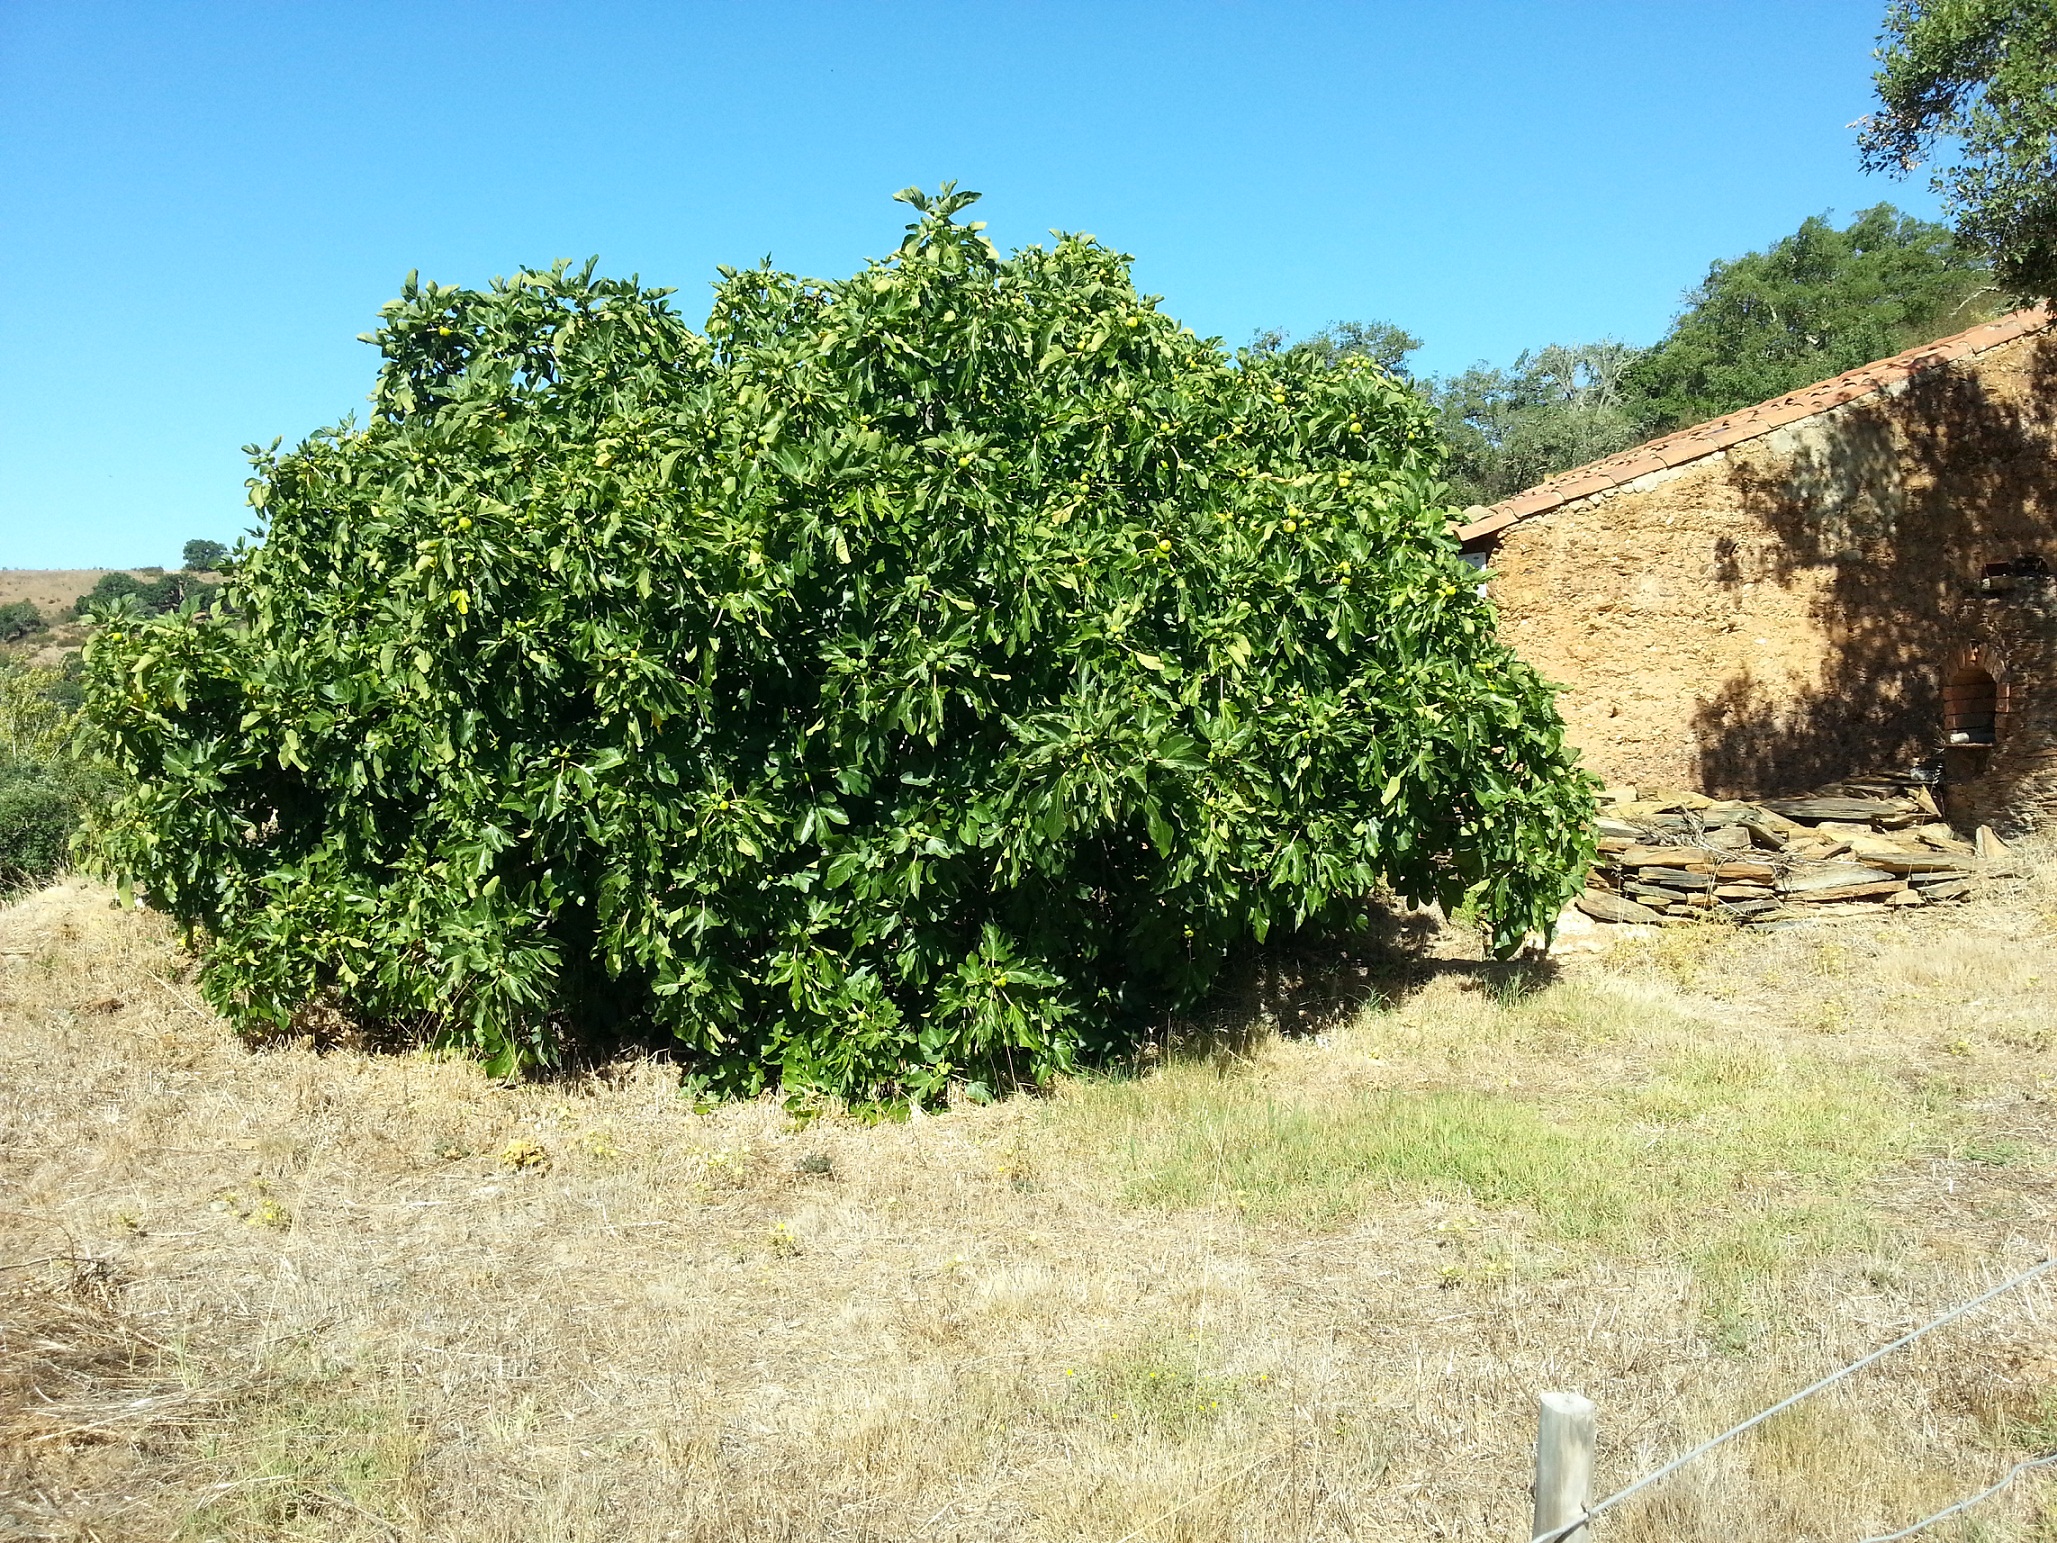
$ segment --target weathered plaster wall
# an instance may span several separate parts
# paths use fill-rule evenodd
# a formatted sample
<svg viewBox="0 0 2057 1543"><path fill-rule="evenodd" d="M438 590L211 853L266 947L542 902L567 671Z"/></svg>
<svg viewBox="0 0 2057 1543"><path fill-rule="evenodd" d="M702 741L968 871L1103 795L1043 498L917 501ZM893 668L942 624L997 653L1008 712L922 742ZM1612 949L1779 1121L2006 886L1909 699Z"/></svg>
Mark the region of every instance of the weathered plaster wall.
<svg viewBox="0 0 2057 1543"><path fill-rule="evenodd" d="M2037 333L1698 461L1530 518L1502 532L1492 555L1492 589L1508 639L1548 676L1568 687L1561 706L1590 767L1611 781L1729 793L1775 793L1932 754L1940 740L1942 678L1953 654L1978 641L1978 622L1961 611L1984 564L2039 551L2057 565L2057 337ZM2016 679L2024 701L2041 683Z"/></svg>

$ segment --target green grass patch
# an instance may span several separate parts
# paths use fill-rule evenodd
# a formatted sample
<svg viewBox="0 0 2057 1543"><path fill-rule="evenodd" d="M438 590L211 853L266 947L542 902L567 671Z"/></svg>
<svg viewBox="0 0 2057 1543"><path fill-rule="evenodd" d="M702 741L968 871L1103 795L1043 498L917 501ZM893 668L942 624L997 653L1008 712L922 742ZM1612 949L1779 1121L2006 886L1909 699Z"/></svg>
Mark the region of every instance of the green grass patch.
<svg viewBox="0 0 2057 1543"><path fill-rule="evenodd" d="M1679 1045L1676 1024L1661 1024L1639 1075L1617 1073L1604 1087L1587 1084L1576 1049L1635 1035L1637 1004L1554 988L1511 1008L1479 1003L1458 1023L1373 1021L1364 1032L1385 1057L1463 1069L1478 1061L1498 1070L1492 1046L1548 1050L1546 1061L1525 1063L1521 1086L1384 1089L1293 1083L1267 1069L1235 1076L1206 1065L1176 1063L1148 1079L1081 1086L1059 1103L1051 1118L1118 1178L1133 1202L1160 1207L1231 1207L1257 1219L1316 1229L1346 1224L1382 1201L1436 1195L1522 1215L1536 1239L1628 1250L1660 1246L1715 1278L1751 1279L1862 1240L1867 1230L1856 1192L1884 1166L1936 1145L1949 1119L1945 1103L1863 1066L1755 1046Z"/></svg>
<svg viewBox="0 0 2057 1543"><path fill-rule="evenodd" d="M2027 1142L2003 1136L1975 1136L1953 1145L1949 1155L1960 1160L1995 1167L2017 1167L2032 1163L2037 1150Z"/></svg>
<svg viewBox="0 0 2057 1543"><path fill-rule="evenodd" d="M1530 1208L1566 1234L1581 1234L1619 1224L1628 1194L1615 1180L1631 1156L1621 1132L1600 1132L1597 1139L1612 1152L1583 1150L1580 1131L1554 1123L1535 1107L1508 1097L1459 1091L1422 1094L1368 1093L1323 1106L1276 1095L1257 1079L1222 1079L1178 1067L1146 1082L1095 1088L1088 1122L1112 1128L1108 1155L1135 1200L1172 1207L1230 1205L1259 1217L1322 1226L1348 1222L1374 1201L1414 1188L1461 1194L1486 1204Z"/></svg>
<svg viewBox="0 0 2057 1543"><path fill-rule="evenodd" d="M200 1455L226 1476L188 1515L179 1537L193 1540L314 1536L339 1539L398 1536L418 1521L424 1444L397 1389L388 1382L371 1391L324 1379L304 1379L279 1387L241 1413L230 1429L204 1443Z"/></svg>
<svg viewBox="0 0 2057 1543"><path fill-rule="evenodd" d="M1066 1398L1076 1413L1136 1436L1182 1441L1205 1435L1259 1391L1262 1381L1209 1370L1203 1363L1199 1338L1162 1336L1066 1373Z"/></svg>

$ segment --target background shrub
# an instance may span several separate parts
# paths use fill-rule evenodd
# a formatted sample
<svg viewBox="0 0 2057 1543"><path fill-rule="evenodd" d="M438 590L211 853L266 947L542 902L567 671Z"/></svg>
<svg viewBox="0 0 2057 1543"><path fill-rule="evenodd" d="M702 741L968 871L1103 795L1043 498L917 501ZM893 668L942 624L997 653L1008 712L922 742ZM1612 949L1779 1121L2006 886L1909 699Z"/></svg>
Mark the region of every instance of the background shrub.
<svg viewBox="0 0 2057 1543"><path fill-rule="evenodd" d="M189 602L199 605L206 604L218 587L184 572L159 575L151 579L140 579L128 572L116 570L103 575L89 592L78 599L75 608L81 615L95 613L127 601L134 609L149 613L166 613L178 610Z"/></svg>
<svg viewBox="0 0 2057 1543"><path fill-rule="evenodd" d="M80 758L73 749L74 712L79 696L78 682L62 673L28 668L10 661L0 662L0 900L43 885L67 868L71 842L90 803L109 797L112 783L106 770Z"/></svg>
<svg viewBox="0 0 2057 1543"><path fill-rule="evenodd" d="M0 605L0 643L14 642L44 629L45 622L36 606L27 600Z"/></svg>
<svg viewBox="0 0 2057 1543"><path fill-rule="evenodd" d="M70 840L79 823L80 804L73 790L45 769L0 767L0 899L42 886L63 871L68 861Z"/></svg>
<svg viewBox="0 0 2057 1543"><path fill-rule="evenodd" d="M183 544L182 565L189 572L211 571L219 568L229 554L229 549L222 542L201 538L196 538Z"/></svg>
<svg viewBox="0 0 2057 1543"><path fill-rule="evenodd" d="M384 311L374 415L258 460L251 498L269 523L211 615L112 618L88 644L88 707L98 742L138 780L100 829L108 867L204 935L203 989L241 1024L279 1023L315 997L475 1046L501 1069L629 1035L662 1035L717 1087L819 1089L856 1098L932 1097L948 1080L1033 1081L1122 1046L1205 993L1227 956L1276 928L1345 925L1377 884L1478 909L1503 950L1554 919L1589 857L1590 790L1564 745L1550 690L1506 650L1448 535L1430 409L1363 356L1226 356L1135 293L1125 258L1079 236L1001 258L945 189L893 255L840 282L726 269L704 333L685 326L660 292L559 267L470 292L414 282Z"/></svg>

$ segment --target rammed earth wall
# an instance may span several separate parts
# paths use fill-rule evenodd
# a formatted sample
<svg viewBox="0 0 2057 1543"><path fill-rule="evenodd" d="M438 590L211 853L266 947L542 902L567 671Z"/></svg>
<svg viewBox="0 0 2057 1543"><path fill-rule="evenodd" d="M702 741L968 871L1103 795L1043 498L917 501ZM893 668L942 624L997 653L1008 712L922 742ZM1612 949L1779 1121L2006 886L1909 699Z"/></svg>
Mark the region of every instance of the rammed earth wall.
<svg viewBox="0 0 2057 1543"><path fill-rule="evenodd" d="M1945 746L1947 811L1959 824L1990 823L2020 825L2057 819L2057 579L2011 577L1992 581L1960 602L1957 615L1963 647L1943 676L1945 727L1953 722L1953 700L1967 695L1966 676L1992 681L1993 743Z"/></svg>
<svg viewBox="0 0 2057 1543"><path fill-rule="evenodd" d="M1954 759L1968 807L1998 810L2015 798L2012 786L1968 786L2000 773L2039 784L2021 795L2047 804L2040 753L2057 747L2050 616L2017 592L1988 599L1979 589L1985 565L2039 553L2057 567L2057 335L2043 327L1958 359L1929 365L1866 394L1709 453L1508 521L1467 543L1488 550L1503 628L1521 653L1566 688L1561 707L1590 767L1611 782L1761 796L1935 755L1944 741L1942 685L1969 649L1984 647L2008 685L2008 728L1993 753ZM1564 490L1586 487L1591 472L1568 474Z"/></svg>

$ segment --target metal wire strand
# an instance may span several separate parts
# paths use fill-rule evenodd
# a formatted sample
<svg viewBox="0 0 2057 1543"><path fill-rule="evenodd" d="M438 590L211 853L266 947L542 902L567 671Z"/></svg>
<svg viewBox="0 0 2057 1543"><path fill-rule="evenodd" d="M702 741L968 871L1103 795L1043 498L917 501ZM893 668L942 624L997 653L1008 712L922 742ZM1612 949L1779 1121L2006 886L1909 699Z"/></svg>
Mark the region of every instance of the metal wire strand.
<svg viewBox="0 0 2057 1543"><path fill-rule="evenodd" d="M1594 1518L1642 1490L1662 1480L1715 1447L1752 1428L1895 1351L2056 1267L2057 1256L2046 1258L2028 1270L1933 1319L1918 1328L1813 1383L1767 1409L1713 1437L1591 1507L1579 1519L1532 1538L1531 1543L1559 1543Z"/></svg>
<svg viewBox="0 0 2057 1543"><path fill-rule="evenodd" d="M1997 1494L2022 1473L2031 1469L2057 1463L2057 1451L2044 1456L2025 1460L2017 1464L1997 1482L1985 1490L1964 1499L1900 1531L1865 1538L1862 1543L1893 1543L1912 1536Z"/></svg>

